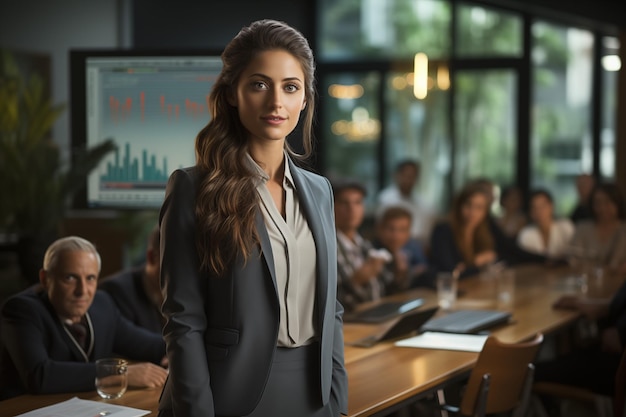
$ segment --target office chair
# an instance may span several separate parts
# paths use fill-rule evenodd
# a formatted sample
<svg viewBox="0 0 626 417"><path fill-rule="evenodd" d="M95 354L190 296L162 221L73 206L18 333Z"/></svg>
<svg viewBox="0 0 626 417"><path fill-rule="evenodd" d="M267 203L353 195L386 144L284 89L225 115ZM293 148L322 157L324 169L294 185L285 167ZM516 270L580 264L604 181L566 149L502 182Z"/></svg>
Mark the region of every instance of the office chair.
<svg viewBox="0 0 626 417"><path fill-rule="evenodd" d="M530 341L511 344L503 343L494 337L489 337L486 342L468 379L459 407L442 404L443 393L440 389L438 395L442 409L442 416L446 416L450 413L463 416L482 417L488 414L512 412L511 417L523 417L529 402L534 373L534 367L533 363L543 339L543 335L539 333Z"/></svg>

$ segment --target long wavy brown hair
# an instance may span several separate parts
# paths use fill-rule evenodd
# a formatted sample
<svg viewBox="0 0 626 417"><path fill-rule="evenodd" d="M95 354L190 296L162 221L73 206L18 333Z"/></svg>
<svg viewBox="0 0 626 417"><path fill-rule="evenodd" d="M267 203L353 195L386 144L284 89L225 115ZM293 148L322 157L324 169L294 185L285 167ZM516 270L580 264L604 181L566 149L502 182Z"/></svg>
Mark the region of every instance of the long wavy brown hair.
<svg viewBox="0 0 626 417"><path fill-rule="evenodd" d="M454 201L451 214L451 226L455 241L466 265L473 265L476 254L490 250L494 250L494 239L489 224L488 215L490 196L484 185L478 182L471 182L466 185L457 195ZM466 223L463 216L463 208L474 195L484 195L487 201L487 210L485 216L476 228L474 232L472 241L469 245L464 238L466 227Z"/></svg>
<svg viewBox="0 0 626 417"><path fill-rule="evenodd" d="M196 164L201 176L195 209L198 225L197 249L203 266L218 275L224 273L240 253L246 261L258 241L255 220L259 202L254 180L255 175L245 164L248 135L239 118L237 109L229 104L229 98L233 97L241 74L258 53L270 50L284 50L296 58L301 65L305 78L305 99L307 104L303 114L302 133L304 153L299 155L292 151L285 140L285 147L291 156L300 160L308 158L312 152L312 128L315 106L315 65L313 55L307 40L300 32L284 23L273 20L259 20L242 29L225 48L221 56L223 67L211 91L209 99L209 109L212 119L197 135L195 144Z"/></svg>

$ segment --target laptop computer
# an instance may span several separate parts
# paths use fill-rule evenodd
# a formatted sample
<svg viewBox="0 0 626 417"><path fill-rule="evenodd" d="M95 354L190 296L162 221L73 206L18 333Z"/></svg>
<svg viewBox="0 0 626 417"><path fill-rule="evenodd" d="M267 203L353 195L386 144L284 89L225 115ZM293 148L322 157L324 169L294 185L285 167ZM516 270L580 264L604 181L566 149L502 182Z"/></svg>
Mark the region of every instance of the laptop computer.
<svg viewBox="0 0 626 417"><path fill-rule="evenodd" d="M510 312L495 310L457 310L446 315L429 320L421 327L421 331L442 332L468 334L477 333L508 322L512 316Z"/></svg>
<svg viewBox="0 0 626 417"><path fill-rule="evenodd" d="M416 331L433 316L439 307L435 306L427 309L414 311L400 317L396 322L383 332L369 336L351 343L349 345L361 347L370 347L381 341L388 340L408 335Z"/></svg>
<svg viewBox="0 0 626 417"><path fill-rule="evenodd" d="M401 301L385 301L366 309L344 315L344 322L350 322L377 323L381 323L420 307L424 302L424 300L420 298Z"/></svg>

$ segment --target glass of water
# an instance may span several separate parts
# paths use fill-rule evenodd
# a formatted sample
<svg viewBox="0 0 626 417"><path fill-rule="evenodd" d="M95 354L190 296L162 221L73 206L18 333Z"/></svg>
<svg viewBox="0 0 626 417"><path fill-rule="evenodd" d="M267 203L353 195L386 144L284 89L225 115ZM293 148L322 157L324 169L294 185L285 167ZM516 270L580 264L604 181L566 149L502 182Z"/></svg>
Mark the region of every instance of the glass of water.
<svg viewBox="0 0 626 417"><path fill-rule="evenodd" d="M126 360L118 358L105 358L96 360L96 375L95 384L98 394L104 399L114 399L119 398L126 392L128 384L128 363Z"/></svg>
<svg viewBox="0 0 626 417"><path fill-rule="evenodd" d="M450 272L441 272L437 274L436 281L437 294L439 307L443 310L451 310L455 306L457 295L457 275Z"/></svg>

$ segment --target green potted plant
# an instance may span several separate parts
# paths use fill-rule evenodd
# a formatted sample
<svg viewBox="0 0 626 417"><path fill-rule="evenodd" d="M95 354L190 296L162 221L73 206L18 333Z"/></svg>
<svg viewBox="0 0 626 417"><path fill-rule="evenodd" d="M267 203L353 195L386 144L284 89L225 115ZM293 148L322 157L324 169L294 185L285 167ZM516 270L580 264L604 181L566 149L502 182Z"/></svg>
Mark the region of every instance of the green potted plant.
<svg viewBox="0 0 626 417"><path fill-rule="evenodd" d="M25 271L29 264L35 263L35 272L41 264L42 249L58 236L61 223L65 215L69 200L83 186L86 175L100 162L105 155L115 149L114 141L109 139L90 149L79 149L73 163L64 162L57 146L50 136L52 126L65 109L65 104L54 104L46 92L45 85L40 74L33 73L26 77L20 71L13 55L8 50L0 50L0 191L0 232L16 242L23 274L29 283L36 279L31 271Z"/></svg>

